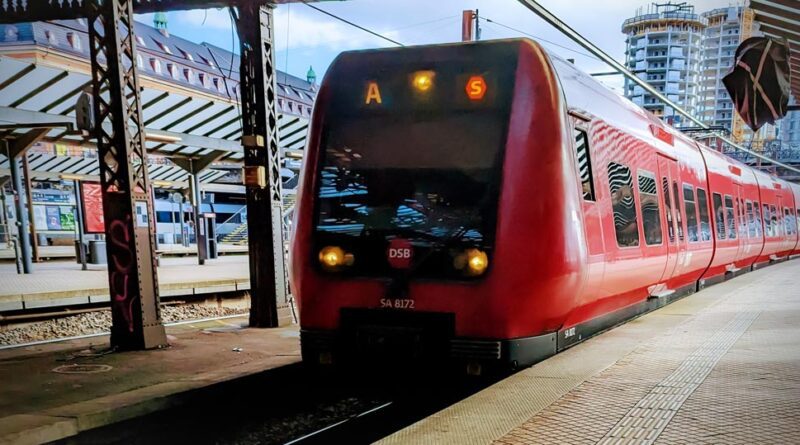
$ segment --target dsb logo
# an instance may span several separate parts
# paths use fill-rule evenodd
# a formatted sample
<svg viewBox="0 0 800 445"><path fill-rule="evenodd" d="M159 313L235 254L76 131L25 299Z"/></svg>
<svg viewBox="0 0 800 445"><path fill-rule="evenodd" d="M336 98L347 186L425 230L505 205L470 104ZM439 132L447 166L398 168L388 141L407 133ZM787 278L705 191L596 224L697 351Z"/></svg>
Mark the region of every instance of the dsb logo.
<svg viewBox="0 0 800 445"><path fill-rule="evenodd" d="M391 241L387 250L387 259L391 267L398 269L405 269L410 268L413 257L413 247L408 240L400 238L396 238Z"/></svg>
<svg viewBox="0 0 800 445"><path fill-rule="evenodd" d="M412 250L409 248L389 248L388 254L389 258L411 258L412 254Z"/></svg>

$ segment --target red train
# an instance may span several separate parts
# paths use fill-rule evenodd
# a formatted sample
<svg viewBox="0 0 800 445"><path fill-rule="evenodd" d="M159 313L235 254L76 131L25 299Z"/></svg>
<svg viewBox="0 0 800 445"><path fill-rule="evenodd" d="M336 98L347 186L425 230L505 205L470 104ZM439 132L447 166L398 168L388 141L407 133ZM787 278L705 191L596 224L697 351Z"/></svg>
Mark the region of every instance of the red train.
<svg viewBox="0 0 800 445"><path fill-rule="evenodd" d="M321 86L315 108L296 213L291 272L300 312L303 360L313 363L330 363L361 356L431 360L445 357L472 364L508 363L519 366L531 364L615 324L739 273L797 254L800 187L755 170L695 142L604 87L569 63L545 52L537 43L524 39L342 53L332 64Z"/></svg>

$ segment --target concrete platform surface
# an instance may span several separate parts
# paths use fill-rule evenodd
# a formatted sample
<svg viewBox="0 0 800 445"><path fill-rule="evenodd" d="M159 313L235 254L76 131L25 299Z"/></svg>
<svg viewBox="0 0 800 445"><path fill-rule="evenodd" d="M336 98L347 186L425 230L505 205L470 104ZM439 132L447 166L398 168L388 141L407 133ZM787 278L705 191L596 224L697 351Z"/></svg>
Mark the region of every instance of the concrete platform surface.
<svg viewBox="0 0 800 445"><path fill-rule="evenodd" d="M54 261L34 264L34 272L30 274L17 274L15 265L11 263L0 263L0 312L12 310L105 302L109 301L107 269L105 265L89 265L89 270L83 272L80 265L73 261ZM248 256L244 255L232 255L206 261L204 266L197 265L197 259L192 257L174 258L161 258L158 270L158 279L161 296L188 295L247 290L250 284Z"/></svg>
<svg viewBox="0 0 800 445"><path fill-rule="evenodd" d="M800 261L792 260L744 275L702 291L589 340L494 385L379 442L383 444L608 444L627 443L648 444L800 444Z"/></svg>
<svg viewBox="0 0 800 445"><path fill-rule="evenodd" d="M72 244L67 246L39 246L40 258L45 259L68 258L75 258L75 249ZM197 255L197 248L195 244L190 244L189 248L180 244L160 244L157 249L157 253L161 255ZM248 253L248 245L221 243L218 246L218 253L225 254ZM12 248L4 243L0 245L0 260L14 260L16 254Z"/></svg>
<svg viewBox="0 0 800 445"><path fill-rule="evenodd" d="M247 320L243 317L176 326L167 328L170 347L164 350L106 353L108 342L107 336L11 350L0 350L0 444L42 443L72 436L83 431L155 412L186 402L188 393L300 361L299 336L296 326L272 329L244 329Z"/></svg>

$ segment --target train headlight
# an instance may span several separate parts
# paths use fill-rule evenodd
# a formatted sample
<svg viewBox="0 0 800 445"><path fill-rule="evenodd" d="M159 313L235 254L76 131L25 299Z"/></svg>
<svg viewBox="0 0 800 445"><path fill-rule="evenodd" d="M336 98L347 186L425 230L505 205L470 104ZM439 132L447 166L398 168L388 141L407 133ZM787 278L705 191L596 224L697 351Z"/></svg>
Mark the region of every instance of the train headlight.
<svg viewBox="0 0 800 445"><path fill-rule="evenodd" d="M326 246L319 251L319 259L320 263L325 270L334 271L342 269L343 267L350 266L354 263L354 258L353 254L345 252L341 247L335 246Z"/></svg>
<svg viewBox="0 0 800 445"><path fill-rule="evenodd" d="M476 248L470 248L455 257L453 265L456 269L461 270L468 276L478 276L483 274L486 270L488 268L489 262L487 254L481 250Z"/></svg>

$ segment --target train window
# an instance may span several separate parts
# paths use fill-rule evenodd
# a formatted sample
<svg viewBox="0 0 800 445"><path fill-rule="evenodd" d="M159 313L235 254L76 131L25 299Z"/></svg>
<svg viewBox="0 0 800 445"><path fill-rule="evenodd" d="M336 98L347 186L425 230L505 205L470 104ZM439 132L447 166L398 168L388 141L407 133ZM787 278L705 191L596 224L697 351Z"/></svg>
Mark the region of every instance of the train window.
<svg viewBox="0 0 800 445"><path fill-rule="evenodd" d="M750 238L754 238L757 236L756 229L756 224L753 210L753 206L750 201L746 201L746 210L747 220L748 234Z"/></svg>
<svg viewBox="0 0 800 445"><path fill-rule="evenodd" d="M761 239L762 233L762 223L760 210L760 206L759 202L754 202L753 205L754 215L755 221L756 237Z"/></svg>
<svg viewBox="0 0 800 445"><path fill-rule="evenodd" d="M800 232L800 209L797 209L796 213L795 214L795 219L797 231Z"/></svg>
<svg viewBox="0 0 800 445"><path fill-rule="evenodd" d="M613 162L609 162L608 167L609 184L611 195L612 208L614 215L614 220L617 242L620 247L631 247L639 245L639 237L632 179L630 168L624 165Z"/></svg>
<svg viewBox="0 0 800 445"><path fill-rule="evenodd" d="M722 240L726 238L726 234L724 220L724 210L721 195L717 193L713 193L713 200L716 229L717 239Z"/></svg>
<svg viewBox="0 0 800 445"><path fill-rule="evenodd" d="M779 215L777 211L776 206L772 205L770 207L770 212L772 232L772 236L777 237L781 236L781 231L780 226Z"/></svg>
<svg viewBox="0 0 800 445"><path fill-rule="evenodd" d="M583 200L595 201L595 197L590 158L588 137L586 131L582 129L574 128L573 133L575 144L578 167L582 186Z"/></svg>
<svg viewBox="0 0 800 445"><path fill-rule="evenodd" d="M725 213L728 226L727 234L729 239L735 239L737 238L734 213L734 209L733 198L729 195L725 195Z"/></svg>
<svg viewBox="0 0 800 445"><path fill-rule="evenodd" d="M765 237L772 237L773 235L772 221L771 219L769 206L767 204L763 204L763 211L765 230Z"/></svg>
<svg viewBox="0 0 800 445"><path fill-rule="evenodd" d="M657 193L657 182L654 175L648 172L640 171L638 177L640 203L642 210L643 226L645 237L645 241L647 245L656 245L662 243L662 233L659 204Z"/></svg>
<svg viewBox="0 0 800 445"><path fill-rule="evenodd" d="M794 222L788 208L784 207L784 216L785 232L788 236L794 234L793 227L794 229Z"/></svg>
<svg viewBox="0 0 800 445"><path fill-rule="evenodd" d="M687 226L687 234L689 242L695 242L699 241L698 230L698 225L694 190L692 186L684 183L683 188L683 194Z"/></svg>
<svg viewBox="0 0 800 445"><path fill-rule="evenodd" d="M711 230L709 218L707 198L705 190L698 188L696 189L697 195L697 204L699 212L700 222L700 237L701 241L707 241L711 240Z"/></svg>
<svg viewBox="0 0 800 445"><path fill-rule="evenodd" d="M744 201L740 198L738 198L738 204L739 226L739 236L743 238L747 236L748 231L747 229L747 225Z"/></svg>
<svg viewBox="0 0 800 445"><path fill-rule="evenodd" d="M675 200L676 218L678 234L678 239L682 242L684 239L684 235L682 217L682 212L680 202L680 196L677 181L673 181L673 195Z"/></svg>
<svg viewBox="0 0 800 445"><path fill-rule="evenodd" d="M663 191L665 206L665 210L668 232L669 241L673 243L675 242L674 225L673 226L672 208L670 199L669 186L669 182L667 178L663 177L662 179Z"/></svg>

